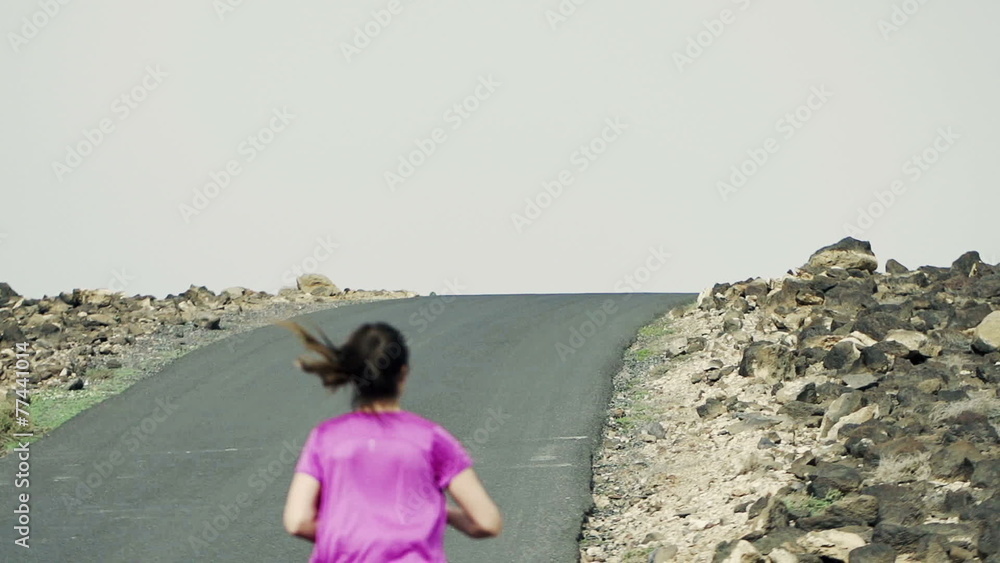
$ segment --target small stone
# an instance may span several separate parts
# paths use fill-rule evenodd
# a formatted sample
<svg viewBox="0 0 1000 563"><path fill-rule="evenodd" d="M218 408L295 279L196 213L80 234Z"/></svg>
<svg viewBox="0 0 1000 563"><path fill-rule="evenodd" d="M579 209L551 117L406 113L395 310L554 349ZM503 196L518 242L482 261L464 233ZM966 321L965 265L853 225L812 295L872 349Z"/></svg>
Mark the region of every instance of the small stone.
<svg viewBox="0 0 1000 563"><path fill-rule="evenodd" d="M656 541L660 541L666 538L663 533L657 532L652 532L647 534L640 543L645 544Z"/></svg>
<svg viewBox="0 0 1000 563"><path fill-rule="evenodd" d="M654 421L647 424L642 428L643 432L656 438L657 439L663 439L667 436L665 430L662 425L658 422Z"/></svg>
<svg viewBox="0 0 1000 563"><path fill-rule="evenodd" d="M886 263L885 268L886 272L895 275L899 275L909 273L910 270L905 266L899 262L894 259L889 259Z"/></svg>
<svg viewBox="0 0 1000 563"><path fill-rule="evenodd" d="M669 359L670 358L686 353L688 346L688 340L686 336L674 336L666 339L662 344L665 357Z"/></svg>
<svg viewBox="0 0 1000 563"><path fill-rule="evenodd" d="M649 563L666 563L674 560L679 551L677 545L666 545L658 548L652 552L649 558Z"/></svg>
<svg viewBox="0 0 1000 563"><path fill-rule="evenodd" d="M772 440L765 436L760 439L757 445L757 449L768 449L775 448L776 444Z"/></svg>
<svg viewBox="0 0 1000 563"><path fill-rule="evenodd" d="M711 419L721 415L727 412L727 410L723 402L715 398L710 398L703 404L697 407L696 411L699 416L704 419Z"/></svg>
<svg viewBox="0 0 1000 563"><path fill-rule="evenodd" d="M981 323L976 328L973 336L972 349L976 352L983 355L1000 350L1000 311L994 311L985 317Z"/></svg>
<svg viewBox="0 0 1000 563"><path fill-rule="evenodd" d="M871 387L878 383L879 379L871 374L850 374L842 377L841 379L846 386L854 390L863 390Z"/></svg>
<svg viewBox="0 0 1000 563"><path fill-rule="evenodd" d="M701 337L696 337L689 339L686 351L687 354L693 354L702 351L706 348L707 342L705 338Z"/></svg>
<svg viewBox="0 0 1000 563"><path fill-rule="evenodd" d="M67 390L73 391L80 390L84 389L85 384L83 378L77 378L67 386Z"/></svg>
<svg viewBox="0 0 1000 563"><path fill-rule="evenodd" d="M894 563L896 560L896 550L887 544L874 543L876 544L871 544L851 550L849 554L849 563Z"/></svg>

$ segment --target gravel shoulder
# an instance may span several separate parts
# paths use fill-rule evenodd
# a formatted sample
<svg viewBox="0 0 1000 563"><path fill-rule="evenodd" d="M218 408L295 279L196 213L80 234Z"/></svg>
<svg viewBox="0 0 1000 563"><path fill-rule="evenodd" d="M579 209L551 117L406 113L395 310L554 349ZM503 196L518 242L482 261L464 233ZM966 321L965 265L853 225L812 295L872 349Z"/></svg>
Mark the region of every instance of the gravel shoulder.
<svg viewBox="0 0 1000 563"><path fill-rule="evenodd" d="M847 238L816 251L805 265L779 278L716 284L700 294L697 306L674 311L641 330L618 373L602 441L593 462L592 506L580 533L580 560L585 562L844 563L1000 561L1000 266L983 262L976 251L965 252L948 267L926 266L911 270L891 258L881 273L869 242Z"/></svg>
<svg viewBox="0 0 1000 563"><path fill-rule="evenodd" d="M661 561L711 562L716 545L732 537L747 523L746 511L737 510L740 505L780 489L791 480L791 475L775 470L774 453L764 453L757 446L770 431L724 417L705 419L694 408L707 400L703 374L739 363L742 337L728 334L716 338L722 327L721 315L686 309L690 314L671 313L645 328L626 354L624 366L617 376L601 451L594 457L594 509L583 524L580 560L635 563L647 561L657 551ZM717 384L712 394L736 396L748 403L766 403L770 387L732 376ZM807 449L790 433L779 433L780 450L790 453ZM760 414L772 414L763 407Z"/></svg>

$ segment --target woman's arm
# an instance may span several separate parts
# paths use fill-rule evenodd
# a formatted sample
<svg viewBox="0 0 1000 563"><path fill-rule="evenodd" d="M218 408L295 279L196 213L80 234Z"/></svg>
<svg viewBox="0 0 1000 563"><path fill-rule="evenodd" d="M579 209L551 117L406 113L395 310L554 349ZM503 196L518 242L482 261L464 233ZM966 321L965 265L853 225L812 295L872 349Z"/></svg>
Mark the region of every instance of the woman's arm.
<svg viewBox="0 0 1000 563"><path fill-rule="evenodd" d="M289 534L311 541L315 542L317 508L320 496L320 482L313 476L303 473L295 473L289 490L283 516L284 527Z"/></svg>
<svg viewBox="0 0 1000 563"><path fill-rule="evenodd" d="M502 517L498 508L487 492L473 469L469 468L464 470L453 478L447 490L459 505L457 506L448 505L448 523L460 531L473 538L486 538L499 536L503 527Z"/></svg>

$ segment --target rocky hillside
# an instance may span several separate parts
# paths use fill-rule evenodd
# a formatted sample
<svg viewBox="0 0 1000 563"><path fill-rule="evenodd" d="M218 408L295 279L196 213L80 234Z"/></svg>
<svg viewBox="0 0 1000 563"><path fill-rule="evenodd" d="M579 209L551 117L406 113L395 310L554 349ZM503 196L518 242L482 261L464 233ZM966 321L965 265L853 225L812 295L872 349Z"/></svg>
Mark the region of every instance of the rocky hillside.
<svg viewBox="0 0 1000 563"><path fill-rule="evenodd" d="M642 340L645 362L633 369L639 379L622 386L611 411L604 447L595 464L595 509L584 524L581 555L584 561L626 561L801 562L1000 561L1000 310L1000 267L984 263L975 251L962 255L951 266L910 269L890 259L881 273L869 243L848 238L816 252L804 266L779 279L755 279L717 285L699 296L697 308L676 314L670 325L680 333ZM648 413L649 423L639 428L623 422Z"/></svg>
<svg viewBox="0 0 1000 563"><path fill-rule="evenodd" d="M14 389L14 366L15 342L30 342L33 353L30 384L35 387L57 387L78 388L88 370L95 367L114 368L121 366L117 358L138 336L147 335L173 325L194 325L209 329L221 329L222 314L267 308L282 303L311 303L415 296L411 291L363 291L341 290L323 275L308 274L298 278L296 288L284 288L276 295L236 287L225 289L217 294L207 288L192 286L181 294L158 299L150 296L127 297L120 293L102 289L77 289L54 296L32 299L21 296L5 283L0 284L0 393Z"/></svg>

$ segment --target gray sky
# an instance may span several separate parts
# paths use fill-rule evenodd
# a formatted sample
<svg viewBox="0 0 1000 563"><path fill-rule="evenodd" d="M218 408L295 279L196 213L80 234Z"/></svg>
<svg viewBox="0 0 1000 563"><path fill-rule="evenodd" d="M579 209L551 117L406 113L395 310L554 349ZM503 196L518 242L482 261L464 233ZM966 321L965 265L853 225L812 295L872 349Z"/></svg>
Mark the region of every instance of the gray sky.
<svg viewBox="0 0 1000 563"><path fill-rule="evenodd" d="M691 0L680 2L573 0L282 2L223 0L198 2L11 0L0 5L3 90L0 182L5 211L0 218L0 280L33 297L79 287L105 287L158 296L181 292L192 283L218 290L235 285L275 292L299 269L323 272L342 287L472 293L651 291L697 291L715 282L776 275L803 263L811 252L848 234L871 241L882 263L892 256L909 266L946 265L965 250L978 249L987 261L1000 261L994 164L1000 148L1000 37L994 31L1000 4L993 2Z"/></svg>

